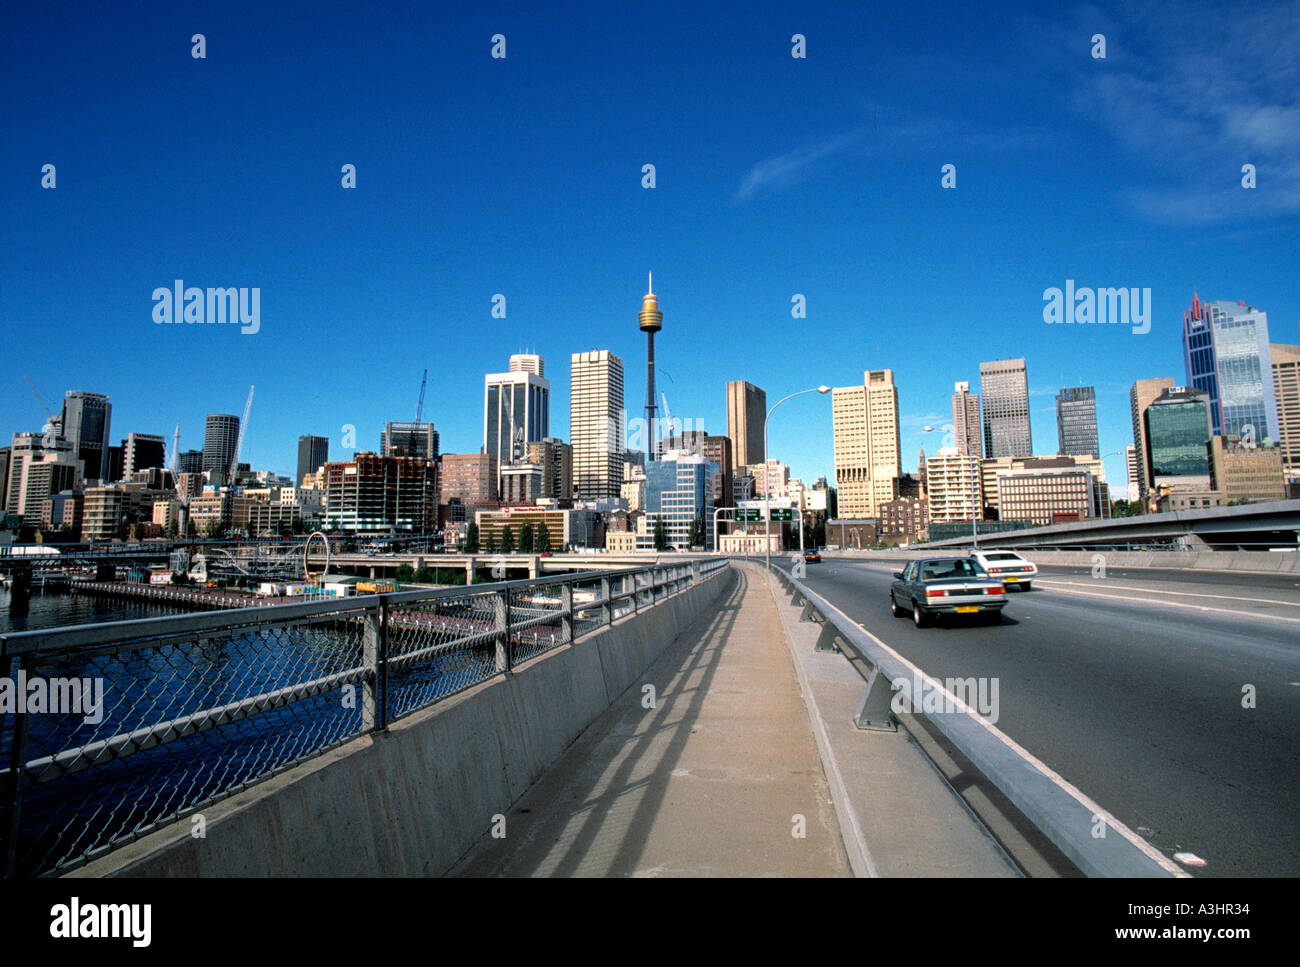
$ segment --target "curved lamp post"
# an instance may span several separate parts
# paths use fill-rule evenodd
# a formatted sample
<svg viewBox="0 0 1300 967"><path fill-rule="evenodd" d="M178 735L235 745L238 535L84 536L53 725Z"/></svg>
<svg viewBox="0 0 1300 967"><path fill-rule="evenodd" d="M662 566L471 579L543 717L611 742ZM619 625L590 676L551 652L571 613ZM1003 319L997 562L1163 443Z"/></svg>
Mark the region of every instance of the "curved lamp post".
<svg viewBox="0 0 1300 967"><path fill-rule="evenodd" d="M818 387L796 392L781 399L768 410L764 423L764 472L765 514L765 565L770 571L770 484L767 467L768 449L767 426L773 411L783 403L797 396L815 392L823 395L830 392L831 387L823 385ZM803 522L801 514L799 525L802 533Z"/></svg>

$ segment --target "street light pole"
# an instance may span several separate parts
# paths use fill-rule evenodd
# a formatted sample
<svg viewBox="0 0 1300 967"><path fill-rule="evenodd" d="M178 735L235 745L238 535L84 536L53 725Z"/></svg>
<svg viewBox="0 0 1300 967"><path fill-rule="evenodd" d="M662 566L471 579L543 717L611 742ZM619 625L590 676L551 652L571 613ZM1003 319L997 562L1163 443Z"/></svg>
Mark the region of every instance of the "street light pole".
<svg viewBox="0 0 1300 967"><path fill-rule="evenodd" d="M768 457L768 422L775 409L785 402L795 397L809 393L816 392L823 395L830 392L830 387L823 385L818 387L796 392L785 397L772 406L767 413L764 422L764 462L763 467L765 508L765 565L770 571L770 486L767 463ZM802 519L800 525L802 537Z"/></svg>

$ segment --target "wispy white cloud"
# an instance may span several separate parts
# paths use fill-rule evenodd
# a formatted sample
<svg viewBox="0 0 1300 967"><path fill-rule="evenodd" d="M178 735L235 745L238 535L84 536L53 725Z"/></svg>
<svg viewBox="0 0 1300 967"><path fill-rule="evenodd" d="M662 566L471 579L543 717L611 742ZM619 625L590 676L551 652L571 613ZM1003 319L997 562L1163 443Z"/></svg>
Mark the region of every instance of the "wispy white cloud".
<svg viewBox="0 0 1300 967"><path fill-rule="evenodd" d="M743 201L761 193L781 191L802 182L816 168L827 166L851 147L861 143L866 132L860 129L831 139L794 149L783 154L765 159L754 165L742 181L734 198Z"/></svg>
<svg viewBox="0 0 1300 967"><path fill-rule="evenodd" d="M1098 31L1107 34L1108 58L1090 62L1074 76L1073 106L1109 130L1136 161L1131 170L1144 183L1126 190L1123 195L1139 213L1160 224L1206 225L1230 220L1300 214L1300 47L1300 21L1294 3L1163 3L1135 0L1113 14L1091 7L1080 8L1068 24L1058 24L1053 37L1079 45L1079 38ZM1255 165L1258 188L1248 191L1241 186L1241 165Z"/></svg>

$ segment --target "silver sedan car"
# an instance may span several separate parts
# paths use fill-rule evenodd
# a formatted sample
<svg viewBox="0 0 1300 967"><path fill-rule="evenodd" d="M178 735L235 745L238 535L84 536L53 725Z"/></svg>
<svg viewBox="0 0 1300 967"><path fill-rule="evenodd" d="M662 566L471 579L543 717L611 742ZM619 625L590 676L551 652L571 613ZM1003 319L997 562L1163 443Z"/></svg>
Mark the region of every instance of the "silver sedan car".
<svg viewBox="0 0 1300 967"><path fill-rule="evenodd" d="M910 562L903 572L894 572L890 595L890 605L893 615L899 618L910 613L917 628L926 627L937 614L968 614L976 616L991 624L1000 622L1002 609L1006 603L1006 592L1002 581L989 575L976 559L964 557L922 559Z"/></svg>

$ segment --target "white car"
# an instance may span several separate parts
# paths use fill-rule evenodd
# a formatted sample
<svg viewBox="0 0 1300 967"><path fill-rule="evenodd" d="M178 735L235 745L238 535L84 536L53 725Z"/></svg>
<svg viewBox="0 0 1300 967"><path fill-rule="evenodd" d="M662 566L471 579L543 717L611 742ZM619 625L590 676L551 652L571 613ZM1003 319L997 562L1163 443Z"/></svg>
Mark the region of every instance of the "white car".
<svg viewBox="0 0 1300 967"><path fill-rule="evenodd" d="M1038 573L1035 565L1014 552L1001 550L977 551L972 555L992 577L1001 579L1005 588L1015 587L1027 590L1031 589L1032 579Z"/></svg>

